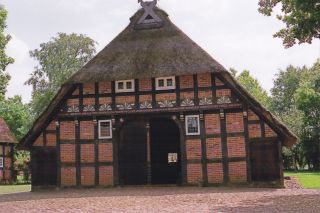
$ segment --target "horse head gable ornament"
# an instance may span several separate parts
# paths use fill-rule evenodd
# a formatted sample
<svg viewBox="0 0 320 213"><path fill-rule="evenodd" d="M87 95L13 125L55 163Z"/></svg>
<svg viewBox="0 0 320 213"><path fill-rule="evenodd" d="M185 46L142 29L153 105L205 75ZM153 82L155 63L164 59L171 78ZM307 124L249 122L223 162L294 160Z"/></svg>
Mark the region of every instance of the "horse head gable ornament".
<svg viewBox="0 0 320 213"><path fill-rule="evenodd" d="M156 7L158 0L148 1L138 0L138 4L139 2L141 6L142 6L144 10L144 14L143 15L139 20L137 23L138 24L149 24L162 22L162 21L156 13L155 14L154 8Z"/></svg>

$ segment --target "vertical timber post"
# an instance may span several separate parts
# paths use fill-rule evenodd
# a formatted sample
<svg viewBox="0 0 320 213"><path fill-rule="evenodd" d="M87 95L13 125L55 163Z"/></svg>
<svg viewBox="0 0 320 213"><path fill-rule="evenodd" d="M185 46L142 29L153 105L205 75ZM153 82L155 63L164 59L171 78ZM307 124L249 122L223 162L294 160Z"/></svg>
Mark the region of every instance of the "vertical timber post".
<svg viewBox="0 0 320 213"><path fill-rule="evenodd" d="M149 120L146 124L147 138L147 184L150 185L152 184L152 180L151 167L151 150L150 135L151 137L150 132L150 123Z"/></svg>

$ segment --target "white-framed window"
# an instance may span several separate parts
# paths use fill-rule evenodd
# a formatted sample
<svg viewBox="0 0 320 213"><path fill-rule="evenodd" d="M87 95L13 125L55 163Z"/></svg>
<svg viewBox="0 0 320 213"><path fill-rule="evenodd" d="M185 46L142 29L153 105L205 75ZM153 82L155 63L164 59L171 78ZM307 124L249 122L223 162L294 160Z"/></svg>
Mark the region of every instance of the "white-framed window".
<svg viewBox="0 0 320 213"><path fill-rule="evenodd" d="M156 78L156 90L166 90L175 89L176 87L175 77L173 76L169 77L166 77Z"/></svg>
<svg viewBox="0 0 320 213"><path fill-rule="evenodd" d="M116 81L115 83L115 87L116 93L127 92L134 92L135 90L135 81L133 80L123 80L119 81Z"/></svg>
<svg viewBox="0 0 320 213"><path fill-rule="evenodd" d="M0 157L0 168L3 168L3 162L4 158L2 157Z"/></svg>
<svg viewBox="0 0 320 213"><path fill-rule="evenodd" d="M98 127L99 135L99 139L111 139L112 137L112 121L110 120L100 120L99 123Z"/></svg>
<svg viewBox="0 0 320 213"><path fill-rule="evenodd" d="M200 120L199 115L188 115L190 116L186 116L185 121L186 131L186 135L200 135Z"/></svg>

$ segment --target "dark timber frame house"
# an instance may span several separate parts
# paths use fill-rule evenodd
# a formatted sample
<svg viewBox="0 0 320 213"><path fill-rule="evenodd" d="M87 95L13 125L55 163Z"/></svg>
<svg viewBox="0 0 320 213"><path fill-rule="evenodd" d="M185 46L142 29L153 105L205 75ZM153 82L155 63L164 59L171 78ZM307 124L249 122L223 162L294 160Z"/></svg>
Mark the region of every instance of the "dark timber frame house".
<svg viewBox="0 0 320 213"><path fill-rule="evenodd" d="M233 78L231 74L188 37L170 21L166 12L156 7L157 0L150 2L141 2L143 9L138 10L130 20L128 27L123 31L94 58L64 84L54 99L20 143L20 147L31 151L32 181L33 188L50 186L59 187L95 187L102 186L167 184L190 185L215 185L233 183L273 182L281 185L283 181L281 150L283 146L291 146L297 142L296 136L292 133L258 102Z"/></svg>
<svg viewBox="0 0 320 213"><path fill-rule="evenodd" d="M4 184L11 183L13 183L12 182L14 178L13 176L14 172L14 146L18 143L14 136L10 130L4 119L0 117L0 183Z"/></svg>

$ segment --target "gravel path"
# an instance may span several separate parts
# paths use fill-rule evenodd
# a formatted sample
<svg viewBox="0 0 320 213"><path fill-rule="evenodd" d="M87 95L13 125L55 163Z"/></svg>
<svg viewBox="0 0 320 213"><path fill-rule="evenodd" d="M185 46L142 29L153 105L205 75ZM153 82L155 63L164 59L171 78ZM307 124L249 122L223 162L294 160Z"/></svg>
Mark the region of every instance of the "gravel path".
<svg viewBox="0 0 320 213"><path fill-rule="evenodd" d="M230 188L207 188L185 187L127 187L125 188L103 189L73 190L67 190L51 192L45 192L23 193L0 196L0 212L12 213L15 212L135 212L139 213L146 212L173 212L177 213L202 212L305 212L320 212L320 190L288 189L264 189L240 188L236 189Z"/></svg>

